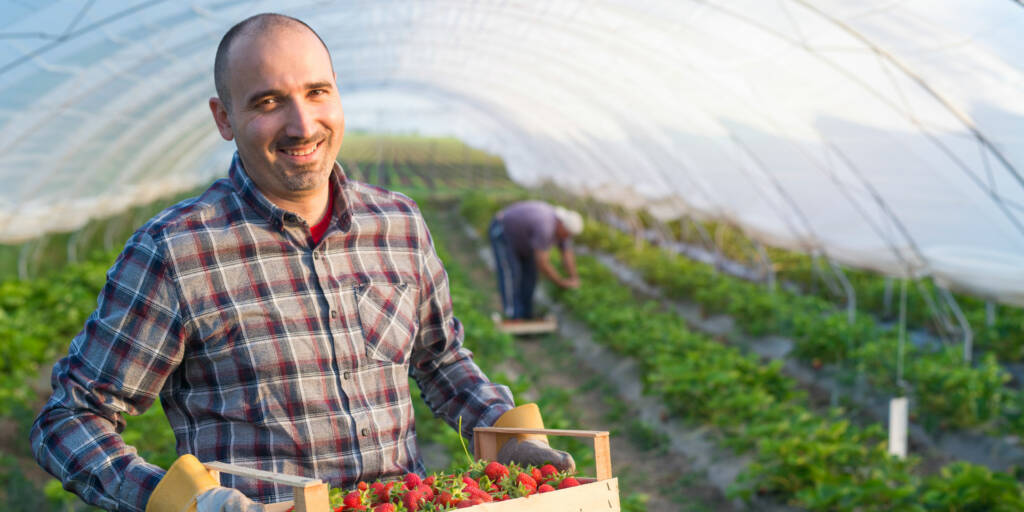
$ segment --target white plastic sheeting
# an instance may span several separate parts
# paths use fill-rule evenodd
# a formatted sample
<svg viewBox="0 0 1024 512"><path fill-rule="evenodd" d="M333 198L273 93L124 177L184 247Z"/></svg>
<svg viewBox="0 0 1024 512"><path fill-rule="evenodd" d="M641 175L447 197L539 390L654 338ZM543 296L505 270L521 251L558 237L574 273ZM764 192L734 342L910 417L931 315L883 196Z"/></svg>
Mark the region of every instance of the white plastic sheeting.
<svg viewBox="0 0 1024 512"><path fill-rule="evenodd" d="M528 184L549 178L574 189L633 204L655 201L660 216L694 215L729 219L768 244L823 252L844 263L897 275L932 276L949 286L1024 306L1024 6L1013 0L843 0L481 1L81 1L0 0L0 241L14 242L48 231L73 229L91 218L194 186L225 172L232 145L219 140L207 109L215 47L227 27L253 13L275 10L301 18L318 30L332 51L350 128L454 135L503 157L513 178Z"/></svg>

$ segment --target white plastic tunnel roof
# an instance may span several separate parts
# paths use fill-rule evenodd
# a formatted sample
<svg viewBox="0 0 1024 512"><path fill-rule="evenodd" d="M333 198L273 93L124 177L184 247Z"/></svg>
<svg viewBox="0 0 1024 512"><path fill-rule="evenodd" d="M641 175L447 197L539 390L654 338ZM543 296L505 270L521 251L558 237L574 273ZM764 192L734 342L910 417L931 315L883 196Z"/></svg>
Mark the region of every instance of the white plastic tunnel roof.
<svg viewBox="0 0 1024 512"><path fill-rule="evenodd" d="M529 184L546 179L614 201L659 204L659 215L726 218L771 245L822 251L844 263L897 275L932 276L950 286L1024 306L1024 8L1019 0L876 0L448 1L82 1L0 0L0 242L17 242L45 232L75 229L87 220L195 186L225 172L232 145L219 139L207 109L215 47L227 28L251 14L273 10L302 18L319 32L332 51L350 129L454 135L504 158L514 179Z"/></svg>

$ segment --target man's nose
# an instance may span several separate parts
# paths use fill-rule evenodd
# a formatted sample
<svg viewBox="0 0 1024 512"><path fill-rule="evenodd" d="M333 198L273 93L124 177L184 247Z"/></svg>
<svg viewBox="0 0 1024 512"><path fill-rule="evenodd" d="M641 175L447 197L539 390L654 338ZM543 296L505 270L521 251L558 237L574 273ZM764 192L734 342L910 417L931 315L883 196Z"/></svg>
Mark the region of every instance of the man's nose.
<svg viewBox="0 0 1024 512"><path fill-rule="evenodd" d="M304 139L310 138L317 133L317 124L315 120L315 110L312 106L300 102L296 102L291 105L286 122L285 131L286 135L291 138Z"/></svg>

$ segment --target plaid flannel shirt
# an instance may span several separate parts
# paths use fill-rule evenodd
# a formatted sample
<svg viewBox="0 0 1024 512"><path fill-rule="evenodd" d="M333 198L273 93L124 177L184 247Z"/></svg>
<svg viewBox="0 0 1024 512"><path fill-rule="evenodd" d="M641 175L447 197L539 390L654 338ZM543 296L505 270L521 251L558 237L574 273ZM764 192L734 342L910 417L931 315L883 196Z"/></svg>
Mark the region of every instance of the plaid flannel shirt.
<svg viewBox="0 0 1024 512"><path fill-rule="evenodd" d="M107 509L142 511L165 470L144 461L119 435L124 426L123 414L141 414L159 397L174 431L178 454L192 453L202 461L224 461L248 467L324 479L334 486L350 487L359 480L424 470L417 446L408 378L413 377L432 411L454 427L462 416L463 435L470 438L474 425L490 425L513 405L509 388L489 382L462 346L463 328L453 315L447 277L416 204L405 196L346 179L339 165L332 175L336 202L331 226L320 243L313 247L306 222L276 206L257 190L235 154L228 178L217 181L202 196L177 204L153 218L135 233L109 272L96 309L52 373L53 394L32 427L31 442L38 463L86 501ZM221 482L265 503L291 498L288 487L225 475Z"/></svg>

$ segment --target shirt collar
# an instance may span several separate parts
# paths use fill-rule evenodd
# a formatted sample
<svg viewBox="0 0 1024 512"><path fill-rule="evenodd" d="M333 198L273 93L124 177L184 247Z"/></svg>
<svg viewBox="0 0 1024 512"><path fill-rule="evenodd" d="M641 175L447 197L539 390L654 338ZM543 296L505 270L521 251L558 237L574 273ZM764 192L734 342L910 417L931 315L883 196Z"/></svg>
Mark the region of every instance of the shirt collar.
<svg viewBox="0 0 1024 512"><path fill-rule="evenodd" d="M229 179L244 201L262 217L266 219L278 229L283 229L285 224L299 222L300 218L297 214L278 207L263 194L248 175L244 168L237 150L233 156L229 171ZM348 185L348 179L339 163L335 162L330 178L330 185L333 189L334 197L334 209L331 214L335 224L343 231L347 231L351 223L351 212L349 208L349 200L345 193Z"/></svg>

